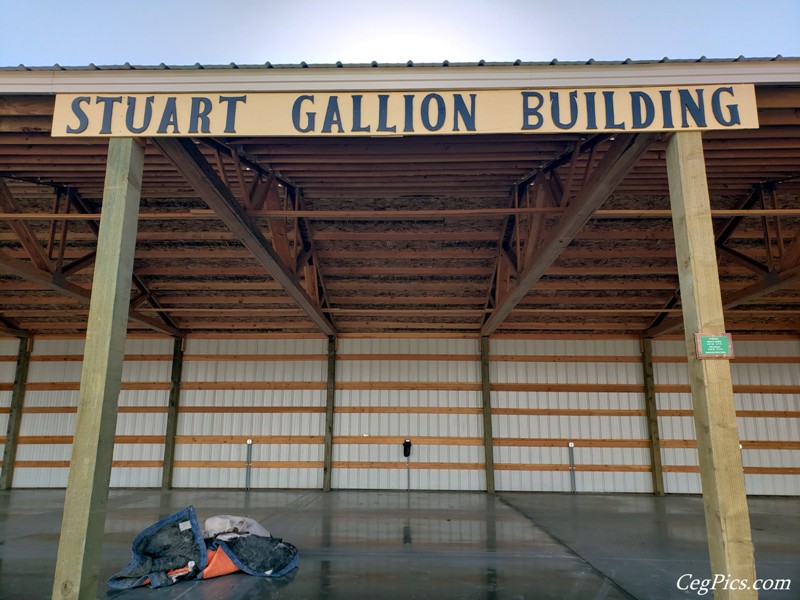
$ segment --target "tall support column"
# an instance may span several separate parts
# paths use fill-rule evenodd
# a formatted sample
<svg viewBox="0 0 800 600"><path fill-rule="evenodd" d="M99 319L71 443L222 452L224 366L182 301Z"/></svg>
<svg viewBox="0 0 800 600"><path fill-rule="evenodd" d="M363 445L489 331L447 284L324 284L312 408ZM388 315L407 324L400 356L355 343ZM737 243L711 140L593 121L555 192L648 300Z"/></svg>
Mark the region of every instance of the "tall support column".
<svg viewBox="0 0 800 600"><path fill-rule="evenodd" d="M681 132L673 135L667 147L667 163L689 372L697 437L697 444L712 574L721 574L734 579L755 581L755 568L748 509L740 451L729 361L725 359L697 360L694 339L694 333L721 334L725 331L701 136L700 132ZM757 598L757 591L735 591L716 589L715 599Z"/></svg>
<svg viewBox="0 0 800 600"><path fill-rule="evenodd" d="M661 458L660 435L657 414L657 410L652 353L652 338L642 338L642 358L645 392L645 406L650 445L650 451L653 486L653 491L656 496L664 496L665 493L662 462Z"/></svg>
<svg viewBox="0 0 800 600"><path fill-rule="evenodd" d="M481 338L481 370L482 392L483 424L485 459L486 489L489 494L495 494L495 488L493 446L493 436L491 402L490 387L489 354L489 339L486 335Z"/></svg>
<svg viewBox="0 0 800 600"><path fill-rule="evenodd" d="M175 439L177 431L178 417L182 376L183 360L185 345L185 338L174 338L172 366L167 420L165 434L165 441L161 488L165 491L171 489L173 485L175 450Z"/></svg>
<svg viewBox="0 0 800 600"><path fill-rule="evenodd" d="M324 450L323 491L331 491L332 473L333 435L336 380L336 338L333 336L329 336L328 351L328 365L326 407L325 433Z"/></svg>
<svg viewBox="0 0 800 600"><path fill-rule="evenodd" d="M143 148L133 139L113 138L109 142L108 155L95 269L93 280L79 396L79 401L52 596L54 600L95 600L106 514L124 351L144 156Z"/></svg>
<svg viewBox="0 0 800 600"><path fill-rule="evenodd" d="M6 438L3 455L2 470L0 474L0 490L8 490L12 488L19 433L21 424L25 393L25 387L27 382L29 362L33 341L30 337L20 338L15 377L7 426Z"/></svg>

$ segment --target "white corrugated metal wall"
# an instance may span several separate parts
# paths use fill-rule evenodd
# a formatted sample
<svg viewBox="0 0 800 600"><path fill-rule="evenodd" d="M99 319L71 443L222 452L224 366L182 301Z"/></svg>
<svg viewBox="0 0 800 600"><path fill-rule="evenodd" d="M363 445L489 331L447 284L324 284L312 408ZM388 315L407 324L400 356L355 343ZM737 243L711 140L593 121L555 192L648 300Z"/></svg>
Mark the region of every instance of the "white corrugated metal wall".
<svg viewBox="0 0 800 600"><path fill-rule="evenodd" d="M255 488L322 488L322 478L327 371L327 339L189 339L185 351L173 483L175 487L221 487L244 488L246 478L245 464L248 438L253 440L251 486Z"/></svg>
<svg viewBox="0 0 800 600"><path fill-rule="evenodd" d="M117 437L114 452L110 486L115 487L160 487L164 452L164 444L169 396L173 343L171 339L146 339L127 339L125 347L126 359L123 366L123 388L120 394L116 433Z"/></svg>
<svg viewBox="0 0 800 600"><path fill-rule="evenodd" d="M638 340L557 340L491 339L490 368L496 484L498 490L532 491L571 491L568 443L574 443L575 482L577 492L652 492L649 445L644 407L643 376Z"/></svg>
<svg viewBox="0 0 800 600"><path fill-rule="evenodd" d="M490 372L497 490L570 491L568 443L573 443L578 492L651 492L651 479L638 340L492 339ZM412 438L411 487L417 489L485 490L478 340L473 339L343 338L339 341L332 483L334 488L405 489L408 481L401 440ZM309 339L191 339L187 342L179 416L174 485L178 487L243 487L247 437L253 439L253 488L320 488L322 476L327 360L327 340ZM800 495L800 342L735 340L736 357L732 367L748 493ZM36 339L32 352L14 480L14 487L62 487L66 485L84 341ZM170 338L128 339L111 484L117 487L157 487L161 478L172 353ZM700 493L691 402L682 340L654 342L655 375L666 489L670 493ZM0 425L3 433L7 424L18 341L0 341Z"/></svg>
<svg viewBox="0 0 800 600"><path fill-rule="evenodd" d="M484 456L481 405L479 348L477 339L339 339L332 481L333 488L404 489L410 484L411 489L440 490L485 490ZM407 437L413 444L410 462L403 457L402 443Z"/></svg>
<svg viewBox="0 0 800 600"><path fill-rule="evenodd" d="M14 479L14 487L66 487L76 413L84 344L82 339L57 340L37 339L34 343L29 369ZM172 353L170 340L146 338L126 340L122 390L120 395L111 483L112 487L154 487L160 485Z"/></svg>
<svg viewBox="0 0 800 600"><path fill-rule="evenodd" d="M735 358L731 364L734 393L747 493L753 495L800 495L800 341L755 341L734 339ZM684 345L683 341L657 341L654 345L654 365L665 478L666 493L697 493L701 492L694 424Z"/></svg>
<svg viewBox="0 0 800 600"><path fill-rule="evenodd" d="M19 349L19 342L16 340L5 339L0 341L0 440L5 444L5 437L8 425L8 421L16 369L16 362ZM0 460L2 460L2 454L0 454Z"/></svg>

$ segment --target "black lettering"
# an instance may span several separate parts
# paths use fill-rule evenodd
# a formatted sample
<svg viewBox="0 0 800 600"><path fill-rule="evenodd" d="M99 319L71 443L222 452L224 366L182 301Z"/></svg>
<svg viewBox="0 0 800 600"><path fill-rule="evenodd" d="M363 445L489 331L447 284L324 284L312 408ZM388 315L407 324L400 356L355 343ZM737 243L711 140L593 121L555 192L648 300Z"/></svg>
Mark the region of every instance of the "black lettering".
<svg viewBox="0 0 800 600"><path fill-rule="evenodd" d="M323 133L331 133L332 126L337 125L339 133L343 133L344 131L341 120L341 116L338 101L338 96L330 96L327 107L322 130Z"/></svg>
<svg viewBox="0 0 800 600"><path fill-rule="evenodd" d="M300 123L300 114L303 102L310 101L312 105L314 102L314 95L301 95L294 101L292 112L292 119L294 127L299 132L304 133L315 130L315 122L316 112L306 112L307 125L303 128Z"/></svg>
<svg viewBox="0 0 800 600"><path fill-rule="evenodd" d="M577 121L578 114L577 105L577 91L573 91L569 93L570 119L569 123L562 123L560 119L559 92L550 91L551 113L554 124L561 129L569 129L573 127Z"/></svg>
<svg viewBox="0 0 800 600"><path fill-rule="evenodd" d="M378 96L379 104L379 111L377 132L396 132L396 125L389 126L387 125L388 117L388 105L389 95L385 94L381 94Z"/></svg>
<svg viewBox="0 0 800 600"><path fill-rule="evenodd" d="M523 104L523 119L522 130L533 130L541 128L544 120L540 112L539 112L544 102L543 96L537 92L522 92ZM537 104L534 106L530 106L530 99L533 98L537 100ZM531 117L535 117L536 121L531 124Z"/></svg>
<svg viewBox="0 0 800 600"><path fill-rule="evenodd" d="M92 100L87 96L79 96L72 100L71 107L73 113L78 119L78 126L74 128L68 125L66 129L67 134L68 133L76 134L84 132L87 128L89 123L88 117L80 105L84 103L88 104Z"/></svg>
<svg viewBox="0 0 800 600"><path fill-rule="evenodd" d="M672 115L671 92L668 90L661 90L660 94L662 101L663 127L666 129L674 128L673 116Z"/></svg>
<svg viewBox="0 0 800 600"><path fill-rule="evenodd" d="M596 109L595 102L596 92L592 91L590 92L586 92L584 93L586 101L587 119L587 129L590 130L597 129Z"/></svg>
<svg viewBox="0 0 800 600"><path fill-rule="evenodd" d="M733 96L734 95L732 87L720 87L712 94L712 110L715 118L719 124L729 127L741 123L738 104L729 104L724 107L728 109L729 118L726 119L722 109L720 96L723 91Z"/></svg>
<svg viewBox="0 0 800 600"><path fill-rule="evenodd" d="M210 99L205 97L192 97L189 126L188 133L198 133L198 126L200 126L200 133L210 134L210 120L208 116L212 109L212 104Z"/></svg>
<svg viewBox="0 0 800 600"><path fill-rule="evenodd" d="M459 117L460 117L467 131L475 131L476 129L475 113L476 95L476 94L470 94L470 108L468 109L462 95L460 94L454 94L454 107L455 111L453 131L460 131L459 126Z"/></svg>
<svg viewBox="0 0 800 600"><path fill-rule="evenodd" d="M619 123L615 122L614 107L614 91L605 91L602 92L604 99L606 119L605 129L625 129L624 123Z"/></svg>
<svg viewBox="0 0 800 600"><path fill-rule="evenodd" d="M414 117L413 113L414 95L404 95L404 132L414 132Z"/></svg>
<svg viewBox="0 0 800 600"><path fill-rule="evenodd" d="M95 102L104 104L102 123L100 134L111 134L111 127L113 108L113 104L122 102L122 96L112 97L105 97L97 96Z"/></svg>
<svg viewBox="0 0 800 600"><path fill-rule="evenodd" d="M690 127L687 116L690 114L695 123L699 127L706 127L706 120L703 99L703 88L696 88L697 100L692 97L691 92L687 89L678 89L680 103L682 123L682 127L686 128Z"/></svg>
<svg viewBox="0 0 800 600"><path fill-rule="evenodd" d="M352 95L353 107L353 125L351 131L356 132L367 132L371 131L371 125L363 126L361 125L362 113L362 100L363 96L360 94Z"/></svg>
<svg viewBox="0 0 800 600"><path fill-rule="evenodd" d="M632 117L632 129L645 129L653 123L655 116L655 109L653 101L647 93L639 91L630 92L631 97ZM644 107L644 116L642 109Z"/></svg>
<svg viewBox="0 0 800 600"><path fill-rule="evenodd" d="M246 103L246 96L220 96L219 101L227 103L226 123L224 133L236 133L235 126L236 112L237 106L239 102Z"/></svg>
<svg viewBox="0 0 800 600"><path fill-rule="evenodd" d="M444 125L446 114L446 110L443 98L438 94L433 93L426 95L421 104L421 117L423 126L429 131L438 131ZM436 120L435 124L430 121L430 104L432 100L436 103Z"/></svg>
<svg viewBox="0 0 800 600"><path fill-rule="evenodd" d="M163 134L167 133L167 127L172 127L172 133L176 134L180 133L178 125L178 121L176 103L176 97L171 96L167 98L166 103L159 126L156 133Z"/></svg>
<svg viewBox="0 0 800 600"><path fill-rule="evenodd" d="M130 95L127 99L126 125L129 132L137 134L143 133L149 126L152 118L152 107L154 100L154 96L150 96L146 97L143 119L141 127L134 127L134 119L136 108L137 99Z"/></svg>

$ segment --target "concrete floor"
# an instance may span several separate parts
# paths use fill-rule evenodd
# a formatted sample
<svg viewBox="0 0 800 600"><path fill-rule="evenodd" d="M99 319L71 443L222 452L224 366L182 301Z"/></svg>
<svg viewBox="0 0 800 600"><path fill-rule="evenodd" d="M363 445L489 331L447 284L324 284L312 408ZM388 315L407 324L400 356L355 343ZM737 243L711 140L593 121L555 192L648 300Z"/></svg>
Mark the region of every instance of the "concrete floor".
<svg viewBox="0 0 800 600"><path fill-rule="evenodd" d="M655 497L632 495L582 495L503 493L492 498L483 493L262 491L181 490L173 492L114 490L110 497L98 598L127 600L320 599L560 599L649 599L698 598L697 592L677 590L676 582L685 572L708 578L709 572L701 500L697 497ZM129 561L132 537L153 522L189 504L194 504L200 519L217 514L249 515L301 550L300 568L280 580L262 579L239 574L202 582L185 582L159 590L144 588L122 592L109 589L104 581ZM4 600L50 599L64 491L46 490L0 492L0 597ZM754 498L749 501L759 576L793 580L791 591L762 592L761 598L787 600L800 597L800 498Z"/></svg>

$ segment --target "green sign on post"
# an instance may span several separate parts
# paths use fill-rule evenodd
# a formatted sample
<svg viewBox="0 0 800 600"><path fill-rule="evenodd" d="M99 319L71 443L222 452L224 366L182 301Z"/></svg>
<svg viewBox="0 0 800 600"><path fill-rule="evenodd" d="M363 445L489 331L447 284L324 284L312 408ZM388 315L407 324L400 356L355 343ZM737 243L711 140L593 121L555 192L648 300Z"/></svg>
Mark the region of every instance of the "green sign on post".
<svg viewBox="0 0 800 600"><path fill-rule="evenodd" d="M695 341L696 353L697 359L702 359L723 358L728 359L734 357L731 334L710 334L694 333Z"/></svg>

